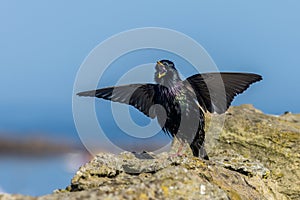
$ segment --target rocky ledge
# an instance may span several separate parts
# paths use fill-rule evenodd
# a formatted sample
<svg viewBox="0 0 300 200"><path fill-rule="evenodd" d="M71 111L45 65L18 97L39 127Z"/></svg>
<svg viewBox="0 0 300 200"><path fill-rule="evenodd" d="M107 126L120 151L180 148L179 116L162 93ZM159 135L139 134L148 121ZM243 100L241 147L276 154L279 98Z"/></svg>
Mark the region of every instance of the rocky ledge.
<svg viewBox="0 0 300 200"><path fill-rule="evenodd" d="M300 199L300 146L300 115L288 113L280 116L273 116L264 114L250 105L244 105L236 107L231 107L225 115L213 115L207 116L207 133L207 149L211 161L205 161L192 157L190 150L186 149L183 156L179 157L174 156L170 153L163 153L156 155L147 152L135 153L124 152L119 155L104 153L99 154L79 169L71 181L70 185L51 194L39 197L32 197L17 195L0 194L0 199L36 199L40 200L65 199L269 199Z"/></svg>

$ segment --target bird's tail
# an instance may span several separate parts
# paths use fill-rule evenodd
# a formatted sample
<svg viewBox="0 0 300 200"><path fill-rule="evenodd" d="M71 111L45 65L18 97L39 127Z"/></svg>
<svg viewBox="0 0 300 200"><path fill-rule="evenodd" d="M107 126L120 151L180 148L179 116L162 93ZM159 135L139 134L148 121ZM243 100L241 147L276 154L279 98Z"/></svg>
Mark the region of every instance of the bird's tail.
<svg viewBox="0 0 300 200"><path fill-rule="evenodd" d="M199 157L206 160L209 160L209 158L205 149L204 145L205 135L204 130L199 130L201 131L198 131L193 141L190 145L191 148L194 156L197 157Z"/></svg>

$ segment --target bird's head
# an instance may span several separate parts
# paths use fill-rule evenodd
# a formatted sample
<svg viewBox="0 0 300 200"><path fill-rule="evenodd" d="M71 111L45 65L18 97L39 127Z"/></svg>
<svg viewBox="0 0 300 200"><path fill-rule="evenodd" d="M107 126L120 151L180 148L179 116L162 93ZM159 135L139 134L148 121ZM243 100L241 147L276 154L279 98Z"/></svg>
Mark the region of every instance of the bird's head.
<svg viewBox="0 0 300 200"><path fill-rule="evenodd" d="M154 79L157 83L165 85L169 85L168 82L174 83L181 80L175 67L174 63L168 60L162 60L158 61L155 67L156 70Z"/></svg>

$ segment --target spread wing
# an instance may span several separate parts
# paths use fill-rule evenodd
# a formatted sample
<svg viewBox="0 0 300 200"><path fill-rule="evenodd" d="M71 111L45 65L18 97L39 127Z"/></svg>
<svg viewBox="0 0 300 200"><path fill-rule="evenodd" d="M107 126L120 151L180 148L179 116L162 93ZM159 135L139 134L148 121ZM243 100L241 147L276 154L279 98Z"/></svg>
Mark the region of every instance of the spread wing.
<svg viewBox="0 0 300 200"><path fill-rule="evenodd" d="M184 81L188 88L192 87L197 97L198 102L204 110L207 110L212 113L214 112L219 113L223 113L227 110L235 96L241 93L247 89L252 83L262 80L262 78L260 75L249 73L204 73L202 74L196 74L188 78Z"/></svg>
<svg viewBox="0 0 300 200"><path fill-rule="evenodd" d="M77 95L82 96L97 97L116 102L123 103L134 106L136 108L142 112L147 116L152 118L156 118L154 112L149 113L150 109L151 106L155 104L156 95L158 95L160 90L162 86L155 84L128 84L130 85L125 85L113 87L108 87L95 90L92 90L78 93Z"/></svg>

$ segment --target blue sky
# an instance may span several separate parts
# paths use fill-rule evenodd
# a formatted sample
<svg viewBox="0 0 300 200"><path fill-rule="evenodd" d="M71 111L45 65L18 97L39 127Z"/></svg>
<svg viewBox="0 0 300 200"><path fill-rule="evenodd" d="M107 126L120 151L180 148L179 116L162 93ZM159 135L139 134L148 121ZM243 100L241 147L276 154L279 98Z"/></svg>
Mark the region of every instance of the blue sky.
<svg viewBox="0 0 300 200"><path fill-rule="evenodd" d="M204 47L213 59L221 71L242 71L255 72L263 75L264 80L236 99L234 105L245 103L250 103L267 113L279 114L285 111L300 112L300 95L298 91L299 82L300 61L298 57L300 44L300 15L298 11L300 3L296 1L251 1L246 2L234 1L193 1L189 3L175 3L171 1L155 1L147 2L133 1L129 2L93 1L86 2L72 1L9 1L3 0L0 7L0 46L0 90L2 94L0 101L0 129L10 131L50 131L58 133L70 133L75 131L73 123L71 105L72 89L77 71L84 59L93 48L108 37L128 29L152 26L168 28L179 31L193 38Z"/></svg>
<svg viewBox="0 0 300 200"><path fill-rule="evenodd" d="M173 29L188 35L202 45L210 55L221 71L242 71L253 72L263 75L264 81L254 85L246 92L235 99L234 105L249 103L267 113L274 114L280 114L286 111L300 113L300 96L299 89L300 61L299 57L300 39L300 2L295 0L279 1L270 0L262 1L255 0L251 1L228 0L224 1L188 1L182 2L153 0L148 2L136 1L60 1L56 0L48 1L26 1L2 0L0 4L0 90L1 94L0 103L0 134L7 132L17 136L27 137L29 133L40 132L46 136L65 137L78 140L72 116L72 99L73 85L77 71L85 58L94 47L109 37L120 32L135 28L150 27L159 27ZM148 62L155 62L159 55L155 53L146 59L138 53L122 57L122 61L127 65ZM96 106L100 109L110 104L103 101L97 101ZM69 174L65 180L67 185L69 181ZM27 194L38 194L40 193L31 191ZM111 124L105 124L109 128ZM120 137L116 133L115 138ZM52 192L48 187L47 191Z"/></svg>

